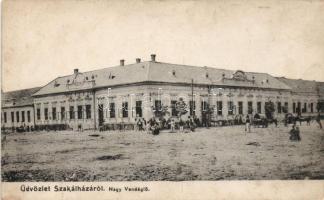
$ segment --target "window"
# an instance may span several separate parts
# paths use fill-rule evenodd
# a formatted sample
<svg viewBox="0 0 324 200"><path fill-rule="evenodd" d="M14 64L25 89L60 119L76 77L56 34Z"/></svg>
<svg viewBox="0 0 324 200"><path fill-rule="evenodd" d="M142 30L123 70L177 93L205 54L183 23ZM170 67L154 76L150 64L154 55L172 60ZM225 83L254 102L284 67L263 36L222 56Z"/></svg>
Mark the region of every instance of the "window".
<svg viewBox="0 0 324 200"><path fill-rule="evenodd" d="M109 103L111 104L109 106L110 118L115 118L116 117L115 110L115 103L111 102L113 103Z"/></svg>
<svg viewBox="0 0 324 200"><path fill-rule="evenodd" d="M302 112L305 113L307 112L307 103L304 103L304 108L303 106Z"/></svg>
<svg viewBox="0 0 324 200"><path fill-rule="evenodd" d="M30 111L27 111L27 118L28 122L32 122L31 121Z"/></svg>
<svg viewBox="0 0 324 200"><path fill-rule="evenodd" d="M314 110L313 109L313 103L310 103L310 108L312 114Z"/></svg>
<svg viewBox="0 0 324 200"><path fill-rule="evenodd" d="M78 106L77 109L77 113L78 119L82 119L83 117L83 115L82 110L83 112L82 106Z"/></svg>
<svg viewBox="0 0 324 200"><path fill-rule="evenodd" d="M86 105L86 118L89 119L91 118L91 105Z"/></svg>
<svg viewBox="0 0 324 200"><path fill-rule="evenodd" d="M11 120L13 124L14 122L14 112L11 112Z"/></svg>
<svg viewBox="0 0 324 200"><path fill-rule="evenodd" d="M173 116L177 116L176 103L178 102L176 100L172 100L171 103L171 115Z"/></svg>
<svg viewBox="0 0 324 200"><path fill-rule="evenodd" d="M201 104L202 111L208 111L208 103L206 101L202 101Z"/></svg>
<svg viewBox="0 0 324 200"><path fill-rule="evenodd" d="M238 114L243 114L243 102L241 101L239 102L238 103Z"/></svg>
<svg viewBox="0 0 324 200"><path fill-rule="evenodd" d="M318 112L324 112L324 102L317 102L317 107L316 108Z"/></svg>
<svg viewBox="0 0 324 200"><path fill-rule="evenodd" d="M191 116L195 115L195 111L196 107L195 105L195 101L189 101L190 110L190 114Z"/></svg>
<svg viewBox="0 0 324 200"><path fill-rule="evenodd" d="M294 101L293 106L293 113L296 113L296 103Z"/></svg>
<svg viewBox="0 0 324 200"><path fill-rule="evenodd" d="M248 114L252 114L253 112L253 103L254 102L250 101L248 103Z"/></svg>
<svg viewBox="0 0 324 200"><path fill-rule="evenodd" d="M22 118L22 122L25 122L25 111L21 111Z"/></svg>
<svg viewBox="0 0 324 200"><path fill-rule="evenodd" d="M286 113L288 113L288 102L285 102L284 104L284 108L283 112Z"/></svg>
<svg viewBox="0 0 324 200"><path fill-rule="evenodd" d="M44 111L45 120L48 120L48 108L45 108Z"/></svg>
<svg viewBox="0 0 324 200"><path fill-rule="evenodd" d="M222 111L223 107L222 109L223 105L222 107L222 101L217 101L217 113L218 115L222 115Z"/></svg>
<svg viewBox="0 0 324 200"><path fill-rule="evenodd" d="M299 115L301 112L301 104L302 103L298 102L296 111Z"/></svg>
<svg viewBox="0 0 324 200"><path fill-rule="evenodd" d="M16 121L19 122L19 112L17 110L16 115Z"/></svg>
<svg viewBox="0 0 324 200"><path fill-rule="evenodd" d="M128 117L128 102L123 102L122 105L122 117L124 118Z"/></svg>
<svg viewBox="0 0 324 200"><path fill-rule="evenodd" d="M70 118L71 119L75 119L74 106L70 106L69 112Z"/></svg>
<svg viewBox="0 0 324 200"><path fill-rule="evenodd" d="M7 114L8 113L4 112L4 123L7 123Z"/></svg>
<svg viewBox="0 0 324 200"><path fill-rule="evenodd" d="M259 114L263 112L261 112L262 104L261 102L257 102L257 111Z"/></svg>
<svg viewBox="0 0 324 200"><path fill-rule="evenodd" d="M136 101L136 116L142 117L142 101Z"/></svg>
<svg viewBox="0 0 324 200"><path fill-rule="evenodd" d="M36 111L37 113L37 120L40 120L41 119L41 115L40 110L38 107Z"/></svg>
<svg viewBox="0 0 324 200"><path fill-rule="evenodd" d="M156 117L161 117L162 115L162 104L161 100L155 100L155 104L154 108L155 106L154 110L156 110L154 112Z"/></svg>
<svg viewBox="0 0 324 200"><path fill-rule="evenodd" d="M228 115L233 115L233 112L234 106L232 101L228 101Z"/></svg>
<svg viewBox="0 0 324 200"><path fill-rule="evenodd" d="M52 119L55 120L56 120L56 108L54 106L52 109Z"/></svg>
<svg viewBox="0 0 324 200"><path fill-rule="evenodd" d="M282 109L281 104L281 102L277 102L277 112L280 113L281 113Z"/></svg>
<svg viewBox="0 0 324 200"><path fill-rule="evenodd" d="M65 107L61 107L61 120L64 120L65 118Z"/></svg>

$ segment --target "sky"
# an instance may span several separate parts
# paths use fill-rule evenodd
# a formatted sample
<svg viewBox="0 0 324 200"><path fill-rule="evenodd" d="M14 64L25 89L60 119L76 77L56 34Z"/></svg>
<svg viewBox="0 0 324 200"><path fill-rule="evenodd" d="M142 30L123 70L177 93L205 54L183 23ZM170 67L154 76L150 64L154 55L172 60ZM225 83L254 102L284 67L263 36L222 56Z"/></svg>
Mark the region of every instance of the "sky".
<svg viewBox="0 0 324 200"><path fill-rule="evenodd" d="M72 74L74 68L78 68L81 72L119 65L119 59L125 59L125 64L135 63L135 58L140 58L145 61L150 59L150 54L156 54L157 61L170 63L212 67L257 72L264 72L276 76L284 76L288 78L324 81L324 1L316 0L277 1L273 0L262 1L246 0L214 1L204 0L200 1L180 0L176 1L166 0L126 0L122 1L112 0L71 0L67 1L59 0L7 0L2 3L2 90L9 91L45 85L57 77Z"/></svg>

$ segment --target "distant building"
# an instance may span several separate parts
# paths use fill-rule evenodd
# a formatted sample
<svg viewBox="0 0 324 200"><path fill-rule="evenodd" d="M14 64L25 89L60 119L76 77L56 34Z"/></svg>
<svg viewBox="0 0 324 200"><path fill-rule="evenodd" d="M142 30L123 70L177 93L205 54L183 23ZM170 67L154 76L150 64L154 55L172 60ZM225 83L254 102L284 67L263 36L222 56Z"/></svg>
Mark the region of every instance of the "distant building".
<svg viewBox="0 0 324 200"><path fill-rule="evenodd" d="M294 113L312 113L316 112L321 109L321 112L324 112L323 101L324 103L324 84L321 82L311 81L299 79L289 79L282 77L278 78L278 80L279 80L291 87L291 96L292 108L291 112Z"/></svg>
<svg viewBox="0 0 324 200"><path fill-rule="evenodd" d="M318 107L318 108L320 112L324 112L324 82L318 82L317 85L318 83L318 88L317 88L319 96Z"/></svg>
<svg viewBox="0 0 324 200"><path fill-rule="evenodd" d="M57 78L35 92L32 96L35 115L33 114L36 125L40 126L65 124L74 129L80 126L84 129L96 129L104 124L134 124L137 116L147 120L154 116L159 117L166 112L161 112L161 108L167 108L166 118L178 116L174 104L182 97L188 106L188 115L194 115L201 119L206 117L207 110L212 111L210 120L229 120L239 117L252 116L256 113L265 114L265 104L271 101L275 106L275 117L283 118L286 113L300 113L304 115L315 115L318 103L323 101L323 84L313 81L296 80L283 78L277 78L265 73L246 72L239 70L235 71L208 67L198 67L157 62L155 55L151 55L151 60L143 62L138 58L134 64L126 65L122 59L119 66L112 67L86 72L81 72L76 68L73 74Z"/></svg>
<svg viewBox="0 0 324 200"><path fill-rule="evenodd" d="M40 87L35 87L37 88L32 88L28 89L6 92L2 94L1 108L1 123L3 128L7 129L11 129L15 130L15 129L20 127L24 127L28 129L35 126L34 122L34 101L32 95L40 89Z"/></svg>

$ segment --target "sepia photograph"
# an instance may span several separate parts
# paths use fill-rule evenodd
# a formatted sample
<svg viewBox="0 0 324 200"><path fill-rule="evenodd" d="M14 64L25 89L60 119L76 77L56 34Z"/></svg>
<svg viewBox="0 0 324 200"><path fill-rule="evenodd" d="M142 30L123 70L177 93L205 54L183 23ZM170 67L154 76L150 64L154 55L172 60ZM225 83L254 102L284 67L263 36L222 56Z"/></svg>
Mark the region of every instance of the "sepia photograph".
<svg viewBox="0 0 324 200"><path fill-rule="evenodd" d="M324 23L324 1L278 1L207 1L182 0L176 1L151 1L147 0L131 1L99 0L66 1L8 0L2 2L1 139L1 182L53 182L182 181L313 180L324 180Z"/></svg>

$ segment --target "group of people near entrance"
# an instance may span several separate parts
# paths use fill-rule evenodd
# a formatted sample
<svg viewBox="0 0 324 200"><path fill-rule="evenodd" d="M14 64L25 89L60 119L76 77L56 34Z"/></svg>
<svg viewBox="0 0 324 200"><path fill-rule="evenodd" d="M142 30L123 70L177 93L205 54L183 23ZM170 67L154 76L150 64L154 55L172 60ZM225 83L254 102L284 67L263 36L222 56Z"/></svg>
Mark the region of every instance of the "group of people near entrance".
<svg viewBox="0 0 324 200"><path fill-rule="evenodd" d="M135 120L136 122L136 130L141 131L146 131L147 133L151 133L155 135L158 134L160 130L166 128L170 129L170 133L175 133L177 128L178 128L178 132L182 132L181 133L190 131L193 132L197 126L195 117L189 116L188 115L187 120L183 120L182 118L176 122L175 118L171 118L167 120L163 119L157 119L154 117L150 118L147 122L144 118L137 116Z"/></svg>

